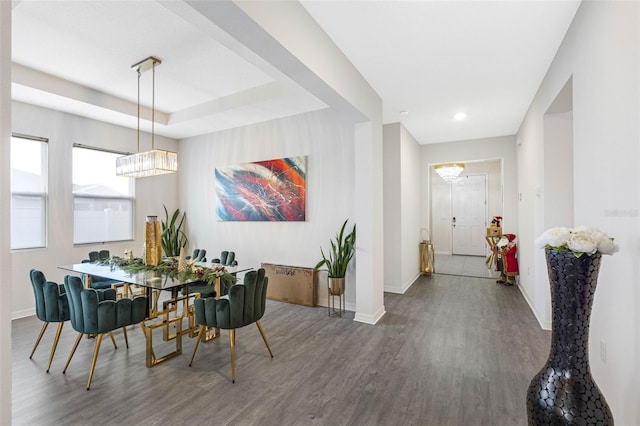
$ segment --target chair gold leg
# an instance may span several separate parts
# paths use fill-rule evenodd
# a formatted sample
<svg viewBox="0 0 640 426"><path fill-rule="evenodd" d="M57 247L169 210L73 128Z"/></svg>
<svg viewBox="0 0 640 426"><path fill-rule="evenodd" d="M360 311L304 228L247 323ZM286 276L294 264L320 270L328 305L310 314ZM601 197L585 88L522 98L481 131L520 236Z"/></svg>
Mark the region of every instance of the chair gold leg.
<svg viewBox="0 0 640 426"><path fill-rule="evenodd" d="M235 329L231 329L229 330L230 334L230 343L231 361L231 365L232 383L235 383Z"/></svg>
<svg viewBox="0 0 640 426"><path fill-rule="evenodd" d="M117 349L117 347L115 339L113 334L111 330L109 333L109 334L111 338L114 348L115 349Z"/></svg>
<svg viewBox="0 0 640 426"><path fill-rule="evenodd" d="M127 326L123 327L122 327L125 340L127 350L129 348L127 332L126 327Z"/></svg>
<svg viewBox="0 0 640 426"><path fill-rule="evenodd" d="M40 341L43 336L45 331L47 328L49 323L48 322L44 322L39 335L36 341L32 351L29 357L31 359L36 350L37 346L38 346Z"/></svg>
<svg viewBox="0 0 640 426"><path fill-rule="evenodd" d="M89 390L93 376L96 363L101 343L103 335L102 333L98 335L97 334L93 358L92 361L87 384L87 390Z"/></svg>
<svg viewBox="0 0 640 426"><path fill-rule="evenodd" d="M190 366L192 365L194 358L200 342L204 337L204 333L206 332L206 326L200 324L199 328L199 332L197 336L197 339L195 343L194 348L191 359L189 365Z"/></svg>
<svg viewBox="0 0 640 426"><path fill-rule="evenodd" d="M57 347L63 326L64 322L59 322L56 332L53 344L51 351L47 368L46 372L48 373Z"/></svg>
<svg viewBox="0 0 640 426"><path fill-rule="evenodd" d="M259 320L255 322L257 323L256 324L262 337L265 344L272 358L273 358L273 354L267 340L266 336Z"/></svg>
<svg viewBox="0 0 640 426"><path fill-rule="evenodd" d="M79 333L77 337L71 352L63 370L63 374L65 373L76 350L80 341L82 338L83 334L81 333Z"/></svg>

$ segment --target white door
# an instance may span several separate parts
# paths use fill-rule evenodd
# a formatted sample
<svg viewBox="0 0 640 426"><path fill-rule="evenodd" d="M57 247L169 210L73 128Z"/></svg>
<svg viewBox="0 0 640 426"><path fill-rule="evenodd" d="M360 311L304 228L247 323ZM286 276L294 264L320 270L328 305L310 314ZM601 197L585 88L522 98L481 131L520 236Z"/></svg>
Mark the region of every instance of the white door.
<svg viewBox="0 0 640 426"><path fill-rule="evenodd" d="M460 176L452 185L452 253L460 255L472 255L485 256L486 244L485 238L487 222L486 221L486 176L482 175Z"/></svg>

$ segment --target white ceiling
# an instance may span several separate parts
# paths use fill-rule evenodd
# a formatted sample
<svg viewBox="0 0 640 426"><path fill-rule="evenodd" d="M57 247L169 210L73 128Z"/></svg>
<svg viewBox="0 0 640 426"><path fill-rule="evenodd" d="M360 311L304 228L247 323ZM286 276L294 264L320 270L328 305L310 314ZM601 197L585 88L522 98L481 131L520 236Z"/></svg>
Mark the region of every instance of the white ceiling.
<svg viewBox="0 0 640 426"><path fill-rule="evenodd" d="M136 128L136 74L130 66L151 55L163 60L156 72L156 133L177 139L320 109L326 106L211 23L196 19L193 9L180 1L22 1L13 3L13 99ZM515 134L529 105L579 5L579 1L332 1L302 0L303 5L383 99L384 123L401 121L420 144ZM151 106L151 73L141 76L141 104ZM464 110L468 117L460 122L453 120L454 113ZM149 129L148 122L143 121L143 129Z"/></svg>
<svg viewBox="0 0 640 426"><path fill-rule="evenodd" d="M12 16L13 99L93 118L133 128L137 127L137 74L130 66L152 55L163 62L156 67L155 79L156 133L178 139L325 108L325 104L309 94L264 61L249 52L208 21L193 19L194 10L181 1L36 1L22 0L15 5ZM152 73L148 71L141 75L141 104L151 107ZM149 121L143 121L142 130L150 130ZM143 117L150 117L150 111L143 111Z"/></svg>
<svg viewBox="0 0 640 426"><path fill-rule="evenodd" d="M324 1L302 0L303 5L383 99L383 119L385 123L401 122L419 143L423 144L515 134L578 8L580 1L563 0L529 1ZM458 112L465 112L468 117L463 121L457 121L452 117ZM400 111L408 111L408 115L402 115Z"/></svg>

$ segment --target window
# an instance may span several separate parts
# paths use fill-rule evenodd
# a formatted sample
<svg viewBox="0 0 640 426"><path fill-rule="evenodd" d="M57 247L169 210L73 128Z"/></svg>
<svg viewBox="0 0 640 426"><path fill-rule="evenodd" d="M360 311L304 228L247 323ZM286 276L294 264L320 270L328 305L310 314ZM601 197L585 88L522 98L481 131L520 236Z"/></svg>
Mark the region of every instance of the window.
<svg viewBox="0 0 640 426"><path fill-rule="evenodd" d="M120 177L116 176L116 158L124 154L77 146L73 147L73 187L74 209L74 244L95 243L129 240L133 240L134 183L132 178Z"/></svg>
<svg viewBox="0 0 640 426"><path fill-rule="evenodd" d="M46 247L47 237L46 225L47 221L47 176L48 148L47 139L13 134L11 140L10 170L11 174L11 249L41 248Z"/></svg>

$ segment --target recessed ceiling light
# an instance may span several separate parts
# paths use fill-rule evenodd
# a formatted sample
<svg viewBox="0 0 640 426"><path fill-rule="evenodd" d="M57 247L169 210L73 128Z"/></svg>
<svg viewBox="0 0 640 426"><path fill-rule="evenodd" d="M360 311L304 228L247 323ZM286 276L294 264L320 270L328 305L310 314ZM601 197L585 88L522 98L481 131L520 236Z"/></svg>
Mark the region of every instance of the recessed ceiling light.
<svg viewBox="0 0 640 426"><path fill-rule="evenodd" d="M454 115L454 119L458 121L464 120L466 117L466 113L462 112L459 112Z"/></svg>
<svg viewBox="0 0 640 426"><path fill-rule="evenodd" d="M409 115L409 111L405 110L400 111L400 114L404 116L405 116Z"/></svg>

